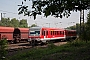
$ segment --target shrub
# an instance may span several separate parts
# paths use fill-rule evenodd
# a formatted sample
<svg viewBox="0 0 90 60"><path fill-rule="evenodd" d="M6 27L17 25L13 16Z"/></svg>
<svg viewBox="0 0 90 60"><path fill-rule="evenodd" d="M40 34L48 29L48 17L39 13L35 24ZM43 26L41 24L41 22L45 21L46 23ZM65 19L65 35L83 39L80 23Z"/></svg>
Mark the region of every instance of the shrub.
<svg viewBox="0 0 90 60"><path fill-rule="evenodd" d="M1 39L0 42L0 59L4 60L5 58L6 53L7 41L6 39Z"/></svg>

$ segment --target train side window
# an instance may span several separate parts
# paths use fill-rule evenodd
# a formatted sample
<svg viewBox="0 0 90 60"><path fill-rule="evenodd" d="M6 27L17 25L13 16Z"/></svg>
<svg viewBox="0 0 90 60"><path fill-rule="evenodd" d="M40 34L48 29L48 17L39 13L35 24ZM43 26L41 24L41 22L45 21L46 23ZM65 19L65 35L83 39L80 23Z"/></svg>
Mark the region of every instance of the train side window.
<svg viewBox="0 0 90 60"><path fill-rule="evenodd" d="M64 35L64 31L61 31L61 34Z"/></svg>
<svg viewBox="0 0 90 60"><path fill-rule="evenodd" d="M56 32L55 30L55 34L56 36Z"/></svg>
<svg viewBox="0 0 90 60"><path fill-rule="evenodd" d="M52 36L51 30L50 33Z"/></svg>
<svg viewBox="0 0 90 60"><path fill-rule="evenodd" d="M58 35L58 31L56 31L57 36Z"/></svg>
<svg viewBox="0 0 90 60"><path fill-rule="evenodd" d="M58 31L59 36L60 34L60 32Z"/></svg>
<svg viewBox="0 0 90 60"><path fill-rule="evenodd" d="M46 31L46 35L48 35L48 31Z"/></svg>
<svg viewBox="0 0 90 60"><path fill-rule="evenodd" d="M53 30L53 34L54 36L54 32Z"/></svg>
<svg viewBox="0 0 90 60"><path fill-rule="evenodd" d="M58 30L58 34L59 36L59 32Z"/></svg>
<svg viewBox="0 0 90 60"><path fill-rule="evenodd" d="M61 32L60 30L60 34L61 36Z"/></svg>
<svg viewBox="0 0 90 60"><path fill-rule="evenodd" d="M64 32L63 30L63 34L64 36Z"/></svg>
<svg viewBox="0 0 90 60"><path fill-rule="evenodd" d="M45 36L45 30L43 35Z"/></svg>
<svg viewBox="0 0 90 60"><path fill-rule="evenodd" d="M52 32L51 30L51 34L52 36Z"/></svg>
<svg viewBox="0 0 90 60"><path fill-rule="evenodd" d="M57 30L57 34L58 36L58 32Z"/></svg>

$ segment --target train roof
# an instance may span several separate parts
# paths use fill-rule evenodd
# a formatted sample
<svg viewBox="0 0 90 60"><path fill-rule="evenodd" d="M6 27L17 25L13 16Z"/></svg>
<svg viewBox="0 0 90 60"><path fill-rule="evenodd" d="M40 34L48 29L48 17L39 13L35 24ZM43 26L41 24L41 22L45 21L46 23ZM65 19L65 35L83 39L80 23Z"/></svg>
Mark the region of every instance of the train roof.
<svg viewBox="0 0 90 60"><path fill-rule="evenodd" d="M65 30L62 28L48 28L46 27L41 29L46 29L55 30L59 30L57 29L61 30Z"/></svg>
<svg viewBox="0 0 90 60"><path fill-rule="evenodd" d="M53 28L49 27L51 28L47 27L42 27L36 26L38 27L31 27L30 30L38 30L42 29L49 30L61 30L72 31L77 31L75 30L68 29L60 28Z"/></svg>
<svg viewBox="0 0 90 60"><path fill-rule="evenodd" d="M29 28L17 28L21 31L19 32L28 32L29 30Z"/></svg>
<svg viewBox="0 0 90 60"><path fill-rule="evenodd" d="M0 32L13 32L14 30L14 28L12 27L6 27L0 26Z"/></svg>
<svg viewBox="0 0 90 60"><path fill-rule="evenodd" d="M30 30L35 29L41 29L43 27L37 27L39 26L35 27L31 27Z"/></svg>
<svg viewBox="0 0 90 60"><path fill-rule="evenodd" d="M21 33L22 32L28 32L29 28L18 28L10 27L6 27L0 26L0 32L14 32L15 29L19 29Z"/></svg>
<svg viewBox="0 0 90 60"><path fill-rule="evenodd" d="M66 29L64 30L69 31L75 31L77 30Z"/></svg>
<svg viewBox="0 0 90 60"><path fill-rule="evenodd" d="M42 28L43 27L35 26L37 27L32 27L29 29L34 28L32 29L36 28L34 29L38 28Z"/></svg>
<svg viewBox="0 0 90 60"><path fill-rule="evenodd" d="M62 28L55 28L43 27L31 27L30 30L34 29L32 30L40 29L51 30L66 30Z"/></svg>

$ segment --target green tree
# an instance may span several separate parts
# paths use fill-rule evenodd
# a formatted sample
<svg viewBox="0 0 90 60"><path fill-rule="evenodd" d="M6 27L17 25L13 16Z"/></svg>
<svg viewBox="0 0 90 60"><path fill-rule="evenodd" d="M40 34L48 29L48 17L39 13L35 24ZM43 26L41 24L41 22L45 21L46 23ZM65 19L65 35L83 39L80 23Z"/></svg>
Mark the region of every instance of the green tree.
<svg viewBox="0 0 90 60"><path fill-rule="evenodd" d="M21 21L20 19L19 27L22 27L27 28L28 27L27 20L26 19L22 19Z"/></svg>
<svg viewBox="0 0 90 60"><path fill-rule="evenodd" d="M85 31L81 32L80 39L85 40L87 42L89 39L90 41L90 11L87 15L87 21L84 25L84 30ZM79 27L80 29L80 26Z"/></svg>
<svg viewBox="0 0 90 60"><path fill-rule="evenodd" d="M64 16L68 17L69 15L70 17L71 12L69 11L80 11L84 9L88 9L88 8L90 4L90 0L32 0L32 5L32 9L30 10L28 9L29 7L23 3L27 1L27 0L24 0L21 5L17 5L20 6L18 10L20 15L21 14L22 14L30 16L34 16L34 19L36 19L36 15L42 15L43 12L45 17L46 15L46 17L50 15L53 16L62 18ZM31 0L29 0L30 2Z"/></svg>
<svg viewBox="0 0 90 60"><path fill-rule="evenodd" d="M84 36L88 39L86 40L90 40L90 10L89 13L87 15L87 22L85 26L85 32L86 36Z"/></svg>
<svg viewBox="0 0 90 60"><path fill-rule="evenodd" d="M31 27L36 27L37 25L36 24L32 24Z"/></svg>
<svg viewBox="0 0 90 60"><path fill-rule="evenodd" d="M14 27L19 27L19 20L18 20L15 18L13 18L13 20L12 18L10 22L12 23L10 25Z"/></svg>
<svg viewBox="0 0 90 60"><path fill-rule="evenodd" d="M0 22L1 23L0 26L9 26L10 20L9 18L2 18Z"/></svg>
<svg viewBox="0 0 90 60"><path fill-rule="evenodd" d="M68 27L67 28L67 29L76 30L76 25Z"/></svg>

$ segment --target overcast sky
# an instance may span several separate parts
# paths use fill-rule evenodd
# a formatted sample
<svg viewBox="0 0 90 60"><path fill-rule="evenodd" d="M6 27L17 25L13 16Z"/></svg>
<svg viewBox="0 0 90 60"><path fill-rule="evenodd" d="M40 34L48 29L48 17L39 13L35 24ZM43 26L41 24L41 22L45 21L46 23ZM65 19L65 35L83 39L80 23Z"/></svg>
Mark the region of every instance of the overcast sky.
<svg viewBox="0 0 90 60"><path fill-rule="evenodd" d="M50 17L52 16L46 17L48 18L41 16L37 16L36 20L32 19L34 18L32 16L31 18L27 16L20 15L16 14L18 13L18 7L19 9L18 5L22 3L21 2L24 0L0 0L0 13L6 13L2 15L4 16L2 17L6 17L7 19L7 17L12 18L23 19L27 19L28 25L31 26L32 24L36 24L43 27L55 27L64 28L70 26L75 25L75 24L80 22L80 12L79 11L77 12L71 12L71 14L69 18L63 17L62 19L60 18ZM84 14L84 18L86 22L86 19L88 11L85 11ZM28 5L30 5L29 7L31 7L31 2L30 3L29 1L25 3Z"/></svg>

